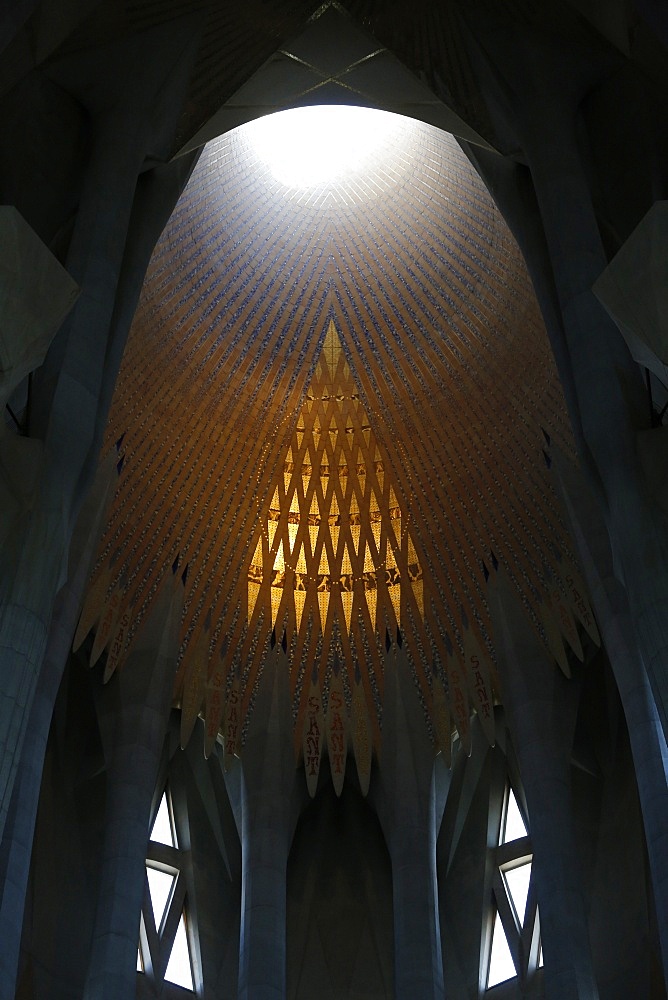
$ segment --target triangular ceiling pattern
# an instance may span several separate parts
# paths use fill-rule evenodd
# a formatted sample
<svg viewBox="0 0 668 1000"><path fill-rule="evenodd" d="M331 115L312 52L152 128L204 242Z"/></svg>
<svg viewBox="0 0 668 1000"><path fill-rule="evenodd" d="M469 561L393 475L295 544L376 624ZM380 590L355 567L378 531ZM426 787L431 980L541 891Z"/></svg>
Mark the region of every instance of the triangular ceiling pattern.
<svg viewBox="0 0 668 1000"><path fill-rule="evenodd" d="M373 427L347 361L335 322L330 319L284 461L270 492L272 501L262 515L261 528L251 547L253 554L248 572L248 621L251 634L257 620L271 621L272 628L281 630L284 622L302 650L309 620L320 633L324 651L340 643L342 656L354 669L355 649L370 670L388 625L394 635L410 605L414 620L424 615L422 570L410 526L410 514L405 504L401 506L391 466L382 456Z"/></svg>
<svg viewBox="0 0 668 1000"><path fill-rule="evenodd" d="M367 631L384 630L388 621L395 629L401 621L401 601L413 601L415 614L424 614L422 571L409 527L409 513L399 503L389 464L382 458L372 426L350 371L334 321L330 319L315 372L307 391L261 533L255 545L248 578L248 617L250 626L260 612L261 594L269 585L272 627L286 615L299 633L306 613L319 624L325 649L332 645L334 624L349 635L362 623Z"/></svg>

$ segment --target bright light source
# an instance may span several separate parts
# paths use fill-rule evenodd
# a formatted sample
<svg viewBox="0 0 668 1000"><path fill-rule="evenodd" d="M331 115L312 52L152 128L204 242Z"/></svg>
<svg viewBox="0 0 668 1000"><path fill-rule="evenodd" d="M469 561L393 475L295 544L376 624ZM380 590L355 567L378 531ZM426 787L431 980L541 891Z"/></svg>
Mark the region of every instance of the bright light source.
<svg viewBox="0 0 668 1000"><path fill-rule="evenodd" d="M182 913L165 975L165 980L193 991L194 987L189 949L184 915Z"/></svg>
<svg viewBox="0 0 668 1000"><path fill-rule="evenodd" d="M404 126L401 116L371 109L347 106L317 106L290 110L261 118L246 126L250 140L257 154L269 168L276 179L287 186L305 188L330 183L363 170L370 158Z"/></svg>
<svg viewBox="0 0 668 1000"><path fill-rule="evenodd" d="M505 880L515 908L520 925L524 923L531 872L531 862L518 867L504 871Z"/></svg>
<svg viewBox="0 0 668 1000"><path fill-rule="evenodd" d="M166 791L162 797L159 809L151 831L150 840L174 847L178 846L175 841L169 810Z"/></svg>
<svg viewBox="0 0 668 1000"><path fill-rule="evenodd" d="M515 795L511 787L509 788L504 832L501 843L506 843L527 836L527 831L519 809Z"/></svg>
<svg viewBox="0 0 668 1000"><path fill-rule="evenodd" d="M499 983L516 976L517 974L510 950L500 917L497 911L494 924L489 969L488 973L487 988L491 988Z"/></svg>
<svg viewBox="0 0 668 1000"><path fill-rule="evenodd" d="M160 925L165 913L175 879L173 875L164 872L153 868L147 865L147 876L156 929L160 930Z"/></svg>

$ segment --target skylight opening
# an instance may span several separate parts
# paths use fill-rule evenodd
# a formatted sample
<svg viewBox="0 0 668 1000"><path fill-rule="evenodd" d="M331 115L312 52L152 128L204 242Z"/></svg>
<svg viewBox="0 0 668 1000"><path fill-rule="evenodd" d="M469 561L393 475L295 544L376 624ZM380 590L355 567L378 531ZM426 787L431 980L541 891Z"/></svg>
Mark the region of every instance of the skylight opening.
<svg viewBox="0 0 668 1000"><path fill-rule="evenodd" d="M405 127L405 119L398 115L361 107L333 105L298 108L263 117L248 124L245 128L255 153L267 166L276 180L291 188L307 188L335 183L365 171L381 153L386 144L395 140Z"/></svg>

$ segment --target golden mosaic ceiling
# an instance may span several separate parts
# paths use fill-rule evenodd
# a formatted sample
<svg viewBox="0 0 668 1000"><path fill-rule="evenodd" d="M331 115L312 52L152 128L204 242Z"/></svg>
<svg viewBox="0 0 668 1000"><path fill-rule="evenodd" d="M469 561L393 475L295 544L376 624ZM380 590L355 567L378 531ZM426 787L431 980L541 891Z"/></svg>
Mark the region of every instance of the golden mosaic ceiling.
<svg viewBox="0 0 668 1000"><path fill-rule="evenodd" d="M371 165L336 182L297 189L275 178L242 129L208 145L154 253L119 378L107 434L108 449L120 440L125 463L84 608L77 643L94 630L93 661L106 650L106 677L121 666L166 574L177 558L189 566L175 698L183 707L185 740L200 711L206 715L207 748L221 729L227 753L238 750L256 679L281 650L290 673L297 743L312 725L334 738L338 705L351 721L356 752L364 741L377 747L381 735L383 678L387 658L400 647L442 745L455 727L467 743L470 711L476 709L490 741L498 691L482 564L495 552L519 591L531 622L566 669L559 630L580 653L569 590L559 583L571 558L542 449L544 427L567 453L572 450L563 397L533 291L520 252L481 182L452 138L429 126L401 120Z"/></svg>

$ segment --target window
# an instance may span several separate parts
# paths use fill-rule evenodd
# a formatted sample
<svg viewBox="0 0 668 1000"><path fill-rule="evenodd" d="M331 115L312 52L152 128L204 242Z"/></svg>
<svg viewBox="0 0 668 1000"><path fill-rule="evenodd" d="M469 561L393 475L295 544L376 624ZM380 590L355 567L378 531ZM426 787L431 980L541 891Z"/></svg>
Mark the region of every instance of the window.
<svg viewBox="0 0 668 1000"><path fill-rule="evenodd" d="M173 807L169 791L165 788L152 824L146 859L146 877L144 899L141 916L140 943L138 951L137 971L147 975L160 993L163 983L172 983L195 993L195 979L193 970L192 937L188 924L186 879L185 872L187 854L179 845Z"/></svg>
<svg viewBox="0 0 668 1000"><path fill-rule="evenodd" d="M523 983L542 965L538 910L532 878L532 856L530 839L526 823L512 787L508 785L505 790L497 843L494 853L494 874L492 882L493 901L490 937L488 943L488 960L485 987L488 991L503 982L518 976Z"/></svg>

